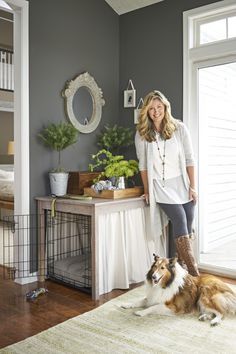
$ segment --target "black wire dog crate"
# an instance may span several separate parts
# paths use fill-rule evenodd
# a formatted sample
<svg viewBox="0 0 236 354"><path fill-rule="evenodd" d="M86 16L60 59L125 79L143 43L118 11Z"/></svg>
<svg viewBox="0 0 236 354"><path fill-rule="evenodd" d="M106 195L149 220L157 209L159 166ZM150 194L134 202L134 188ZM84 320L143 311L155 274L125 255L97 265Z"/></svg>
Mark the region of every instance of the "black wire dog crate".
<svg viewBox="0 0 236 354"><path fill-rule="evenodd" d="M37 281L37 273L45 277L72 286L88 293L92 293L91 254L91 216L86 215L57 212L53 216L50 210L46 210L44 215L16 215L5 217L3 224L3 256L0 263L3 267L5 279L21 279L34 276ZM39 250L41 246L46 250L43 259L39 259ZM45 234L43 245L40 244L40 232Z"/></svg>
<svg viewBox="0 0 236 354"><path fill-rule="evenodd" d="M38 249L40 246L38 243L38 235L44 224L42 216L36 215L10 215L8 216L4 216L0 224L1 243L0 256L0 264L2 268L4 279L10 279L17 280L21 283L27 282L25 278L30 278L35 277L35 282L37 279L37 273L39 270L39 264ZM45 269L43 265L43 269L40 269L40 272L45 275ZM30 281L34 281L31 278ZM42 264L44 264L43 260Z"/></svg>
<svg viewBox="0 0 236 354"><path fill-rule="evenodd" d="M46 230L47 264L47 276L52 279L69 285L84 291L91 293L92 285L91 254L91 216L78 214L73 214L61 212L56 212L56 216L52 217L50 209L46 211L47 218Z"/></svg>

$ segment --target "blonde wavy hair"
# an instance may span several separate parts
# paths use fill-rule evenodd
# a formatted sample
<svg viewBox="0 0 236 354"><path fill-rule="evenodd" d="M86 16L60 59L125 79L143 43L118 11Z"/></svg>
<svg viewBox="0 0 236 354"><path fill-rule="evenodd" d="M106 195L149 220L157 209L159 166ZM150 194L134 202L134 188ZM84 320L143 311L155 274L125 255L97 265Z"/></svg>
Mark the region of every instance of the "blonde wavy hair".
<svg viewBox="0 0 236 354"><path fill-rule="evenodd" d="M144 103L139 117L139 121L137 127L139 133L142 138L149 142L155 141L155 137L156 133L154 124L148 114L148 111L154 99L158 99L164 104L165 108L165 114L161 126L161 135L163 139L167 140L171 138L173 134L177 127L178 122L171 114L171 106L169 102L165 96L159 91L155 90L147 94L144 99Z"/></svg>

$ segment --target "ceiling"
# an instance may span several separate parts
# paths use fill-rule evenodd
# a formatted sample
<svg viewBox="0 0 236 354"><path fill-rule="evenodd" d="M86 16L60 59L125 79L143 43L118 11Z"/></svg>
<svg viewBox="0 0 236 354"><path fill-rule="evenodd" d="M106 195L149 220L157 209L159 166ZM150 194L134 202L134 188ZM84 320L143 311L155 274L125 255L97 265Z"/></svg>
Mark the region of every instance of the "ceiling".
<svg viewBox="0 0 236 354"><path fill-rule="evenodd" d="M164 0L105 0L113 9L119 15L121 15L128 12L144 7L157 3Z"/></svg>

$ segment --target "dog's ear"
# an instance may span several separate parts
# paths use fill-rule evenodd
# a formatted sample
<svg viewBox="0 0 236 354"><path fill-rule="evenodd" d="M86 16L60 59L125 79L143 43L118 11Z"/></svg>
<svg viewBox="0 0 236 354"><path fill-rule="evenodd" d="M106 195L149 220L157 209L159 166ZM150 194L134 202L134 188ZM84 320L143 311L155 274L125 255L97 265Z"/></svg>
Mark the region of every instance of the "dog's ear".
<svg viewBox="0 0 236 354"><path fill-rule="evenodd" d="M154 261L157 261L160 257L154 253L153 252Z"/></svg>

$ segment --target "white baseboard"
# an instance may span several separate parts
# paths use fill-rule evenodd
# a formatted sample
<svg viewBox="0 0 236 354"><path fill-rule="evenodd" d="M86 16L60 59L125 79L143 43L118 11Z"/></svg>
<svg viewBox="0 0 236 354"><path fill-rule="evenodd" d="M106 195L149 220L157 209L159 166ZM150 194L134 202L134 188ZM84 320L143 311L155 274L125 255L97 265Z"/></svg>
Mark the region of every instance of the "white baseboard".
<svg viewBox="0 0 236 354"><path fill-rule="evenodd" d="M37 282L38 280L37 276L33 276L31 277L19 278L15 279L15 283L22 285L28 284L30 283Z"/></svg>

